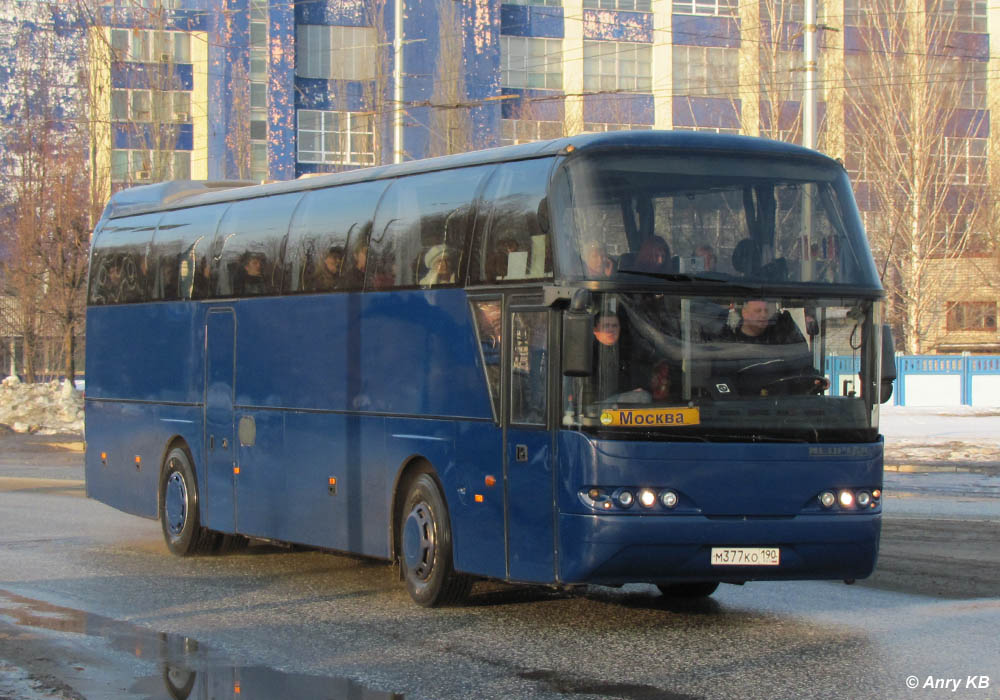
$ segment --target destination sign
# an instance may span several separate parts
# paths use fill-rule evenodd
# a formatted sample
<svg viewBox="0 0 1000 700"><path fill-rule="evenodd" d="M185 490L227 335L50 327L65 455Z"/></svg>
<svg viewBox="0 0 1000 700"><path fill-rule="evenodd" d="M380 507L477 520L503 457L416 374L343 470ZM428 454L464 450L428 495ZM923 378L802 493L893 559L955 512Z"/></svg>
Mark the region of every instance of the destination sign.
<svg viewBox="0 0 1000 700"><path fill-rule="evenodd" d="M603 425L609 426L655 428L666 428L696 425L700 424L700 410L696 407L677 407L675 408L641 409L607 409L602 412L600 419Z"/></svg>

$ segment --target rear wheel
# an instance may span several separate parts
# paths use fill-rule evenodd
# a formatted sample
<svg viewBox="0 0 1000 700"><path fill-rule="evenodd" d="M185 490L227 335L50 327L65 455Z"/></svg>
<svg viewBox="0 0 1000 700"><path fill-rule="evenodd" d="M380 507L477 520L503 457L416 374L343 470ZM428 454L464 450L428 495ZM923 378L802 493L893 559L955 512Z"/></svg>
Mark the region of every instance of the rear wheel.
<svg viewBox="0 0 1000 700"><path fill-rule="evenodd" d="M159 509L162 529L168 549L175 555L186 556L211 552L216 544L218 535L200 525L197 485L190 457L184 448L177 447L170 450L165 460L161 476Z"/></svg>
<svg viewBox="0 0 1000 700"><path fill-rule="evenodd" d="M719 582L687 582L683 583L668 584L656 585L663 596L667 597L691 599L711 596L719 586Z"/></svg>
<svg viewBox="0 0 1000 700"><path fill-rule="evenodd" d="M471 588L471 578L454 572L452 556L452 540L445 502L436 481L427 473L420 473L410 485L404 505L399 534L401 567L410 594L414 601L427 608L455 603L465 598Z"/></svg>

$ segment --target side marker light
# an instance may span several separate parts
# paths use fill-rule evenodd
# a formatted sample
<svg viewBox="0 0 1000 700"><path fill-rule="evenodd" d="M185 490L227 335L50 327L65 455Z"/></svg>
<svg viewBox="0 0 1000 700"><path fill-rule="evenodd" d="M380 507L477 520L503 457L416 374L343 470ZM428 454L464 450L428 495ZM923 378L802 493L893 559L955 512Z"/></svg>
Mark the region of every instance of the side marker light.
<svg viewBox="0 0 1000 700"><path fill-rule="evenodd" d="M476 503L483 503L484 501L484 496L481 494L474 494L474 499Z"/></svg>

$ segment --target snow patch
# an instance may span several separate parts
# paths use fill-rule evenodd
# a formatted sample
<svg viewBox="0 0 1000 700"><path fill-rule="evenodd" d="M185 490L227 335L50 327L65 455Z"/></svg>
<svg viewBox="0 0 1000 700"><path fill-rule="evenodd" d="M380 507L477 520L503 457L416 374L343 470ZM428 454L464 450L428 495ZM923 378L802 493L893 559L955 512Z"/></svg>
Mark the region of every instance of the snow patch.
<svg viewBox="0 0 1000 700"><path fill-rule="evenodd" d="M82 394L75 389L72 383L56 381L45 383L27 384L12 376L0 381L0 424L5 424L18 433L36 433L46 435L65 433L83 434L84 425L84 403Z"/></svg>

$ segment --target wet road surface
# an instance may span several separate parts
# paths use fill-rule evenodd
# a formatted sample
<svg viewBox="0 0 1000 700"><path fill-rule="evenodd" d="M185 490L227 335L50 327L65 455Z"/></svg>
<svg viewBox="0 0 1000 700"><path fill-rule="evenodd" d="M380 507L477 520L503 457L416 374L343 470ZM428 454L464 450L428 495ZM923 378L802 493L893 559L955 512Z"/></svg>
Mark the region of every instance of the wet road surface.
<svg viewBox="0 0 1000 700"><path fill-rule="evenodd" d="M181 559L168 555L156 522L132 517L85 499L70 466L42 459L40 479L25 475L0 456L0 660L0 679L25 692L10 697L93 698L191 698L306 697L349 698L661 698L1000 697L1000 599L994 586L986 597L948 581L931 582L928 596L826 582L764 583L722 587L711 600L689 605L663 599L653 587L593 588L573 593L478 583L467 606L428 611L414 605L388 565L326 554L257 547L236 556ZM938 499L938 507L977 495L938 495L940 482L911 482L910 495L887 499L886 534L880 566L925 555L920 571L950 572L960 533L979 532L955 579L964 579L994 553L973 551L996 541L996 520L980 511L991 499L973 505L973 515L948 514L949 531L912 508L913 499ZM989 677L988 686L945 690L945 681L971 678ZM907 584L914 572L902 572L893 585ZM945 541L928 546L935 532Z"/></svg>

